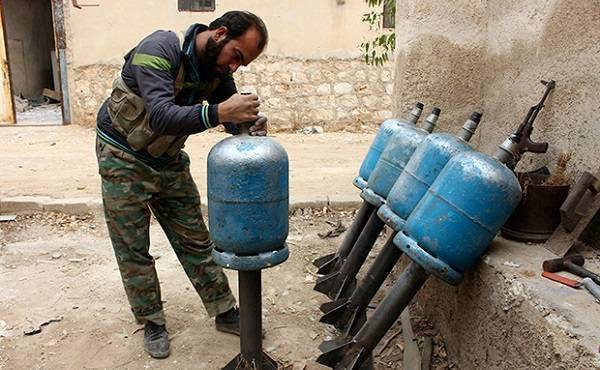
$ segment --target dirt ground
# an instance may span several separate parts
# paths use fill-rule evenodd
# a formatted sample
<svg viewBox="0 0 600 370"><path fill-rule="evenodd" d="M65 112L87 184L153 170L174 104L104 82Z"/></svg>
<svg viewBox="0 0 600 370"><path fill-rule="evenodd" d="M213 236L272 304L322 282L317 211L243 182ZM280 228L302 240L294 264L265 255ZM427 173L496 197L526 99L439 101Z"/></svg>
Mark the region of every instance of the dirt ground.
<svg viewBox="0 0 600 370"><path fill-rule="evenodd" d="M172 355L164 360L151 359L142 349L143 329L132 319L102 217L92 215L72 216L56 213L21 214L13 222L0 222L0 274L2 281L0 288L0 369L217 369L225 365L239 350L239 338L216 331L159 227L154 223L151 229L151 251L156 259L172 346ZM319 305L327 301L326 297L312 290L316 277L311 261L316 257L336 249L343 236L321 239L318 234L332 229L332 225L341 220L343 225L349 226L353 212L301 209L291 215L289 239L290 259L281 265L263 271L263 323L267 333L263 343L264 349L281 363L283 369L312 369L321 368L313 362L319 354L318 344L335 336L335 329L320 323ZM401 369L403 343L398 323L376 350L375 369ZM448 360L444 343L431 325L418 314L418 307L413 307L413 326L420 344L424 335L433 337L434 347L433 369L455 368ZM236 272L228 270L227 274L236 293L237 289Z"/></svg>
<svg viewBox="0 0 600 370"><path fill-rule="evenodd" d="M95 152L95 130L76 125L58 126L0 127L0 150L2 154L0 198L19 196L47 196L59 199L65 198L100 197L100 180ZM280 133L269 134L286 149L289 159L290 200L292 204L329 200L336 202L358 201L358 191L352 184L373 137L373 132L361 133L286 134ZM206 158L211 148L218 142L230 135L216 131L190 136L185 149L191 160L190 169L204 201L206 194Z"/></svg>

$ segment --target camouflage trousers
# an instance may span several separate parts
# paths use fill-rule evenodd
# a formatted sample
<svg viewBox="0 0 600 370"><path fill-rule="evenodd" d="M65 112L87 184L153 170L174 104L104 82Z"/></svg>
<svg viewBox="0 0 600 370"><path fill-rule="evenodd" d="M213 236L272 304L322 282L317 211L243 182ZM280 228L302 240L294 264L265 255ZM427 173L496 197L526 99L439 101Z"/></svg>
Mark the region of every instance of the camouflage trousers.
<svg viewBox="0 0 600 370"><path fill-rule="evenodd" d="M199 193L189 171L189 157L183 151L175 158L157 169L142 162L131 155L97 138L96 151L102 183L102 193L106 222L125 290L135 318L141 323L151 321L161 325L165 323L159 283L153 258L149 252L149 225L152 212L166 234L181 264L203 303L209 315L213 317L232 308L236 303L223 270L214 263L211 254L213 245L201 213Z"/></svg>

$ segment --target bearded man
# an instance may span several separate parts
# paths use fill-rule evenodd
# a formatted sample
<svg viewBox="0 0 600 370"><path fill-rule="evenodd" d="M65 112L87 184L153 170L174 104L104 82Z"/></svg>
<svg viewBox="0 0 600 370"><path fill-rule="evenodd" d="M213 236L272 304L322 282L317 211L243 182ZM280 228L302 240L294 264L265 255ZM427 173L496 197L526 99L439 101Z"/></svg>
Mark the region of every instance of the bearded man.
<svg viewBox="0 0 600 370"><path fill-rule="evenodd" d="M149 228L151 212L160 224L186 273L203 303L210 317L215 317L216 329L239 335L239 311L225 275L211 258L212 243L201 213L199 193L190 173L188 155L181 150L187 137L223 124L228 133L237 134L237 123L252 121L251 134L266 135L266 118L259 116L258 96L238 94L232 75L240 66L249 64L263 51L268 41L268 32L262 20L250 12L230 11L208 25L193 24L181 38L174 32L159 30L147 36L125 56L125 64L113 84L111 95L100 108L97 119L96 151L102 183L102 193L106 222L127 297L136 320L144 325L144 348L153 358L164 358L171 354L159 284L153 258L149 252Z"/></svg>

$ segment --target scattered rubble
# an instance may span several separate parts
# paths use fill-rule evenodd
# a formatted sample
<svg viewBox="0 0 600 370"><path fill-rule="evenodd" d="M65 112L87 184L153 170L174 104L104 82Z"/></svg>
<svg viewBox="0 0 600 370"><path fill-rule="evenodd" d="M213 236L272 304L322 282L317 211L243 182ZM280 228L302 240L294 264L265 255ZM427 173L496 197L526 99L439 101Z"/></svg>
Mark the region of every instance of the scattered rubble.
<svg viewBox="0 0 600 370"><path fill-rule="evenodd" d="M324 130L322 126L309 126L302 128L299 132L303 134L323 134L324 132Z"/></svg>

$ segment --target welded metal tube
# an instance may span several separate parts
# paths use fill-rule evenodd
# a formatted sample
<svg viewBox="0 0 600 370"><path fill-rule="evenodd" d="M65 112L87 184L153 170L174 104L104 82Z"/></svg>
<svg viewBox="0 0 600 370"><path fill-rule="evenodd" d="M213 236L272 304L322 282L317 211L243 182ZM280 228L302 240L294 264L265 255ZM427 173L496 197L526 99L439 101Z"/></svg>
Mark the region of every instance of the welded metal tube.
<svg viewBox="0 0 600 370"><path fill-rule="evenodd" d="M376 213L373 213L360 235L358 239L340 270L340 275L337 279L338 283L334 285L334 289L331 293L332 298L338 299L350 296L352 292L350 282L354 280L360 269L364 263L384 226L384 222L378 217Z"/></svg>
<svg viewBox="0 0 600 370"><path fill-rule="evenodd" d="M261 270L254 271L238 271L239 289L240 311L240 342L241 356L243 360L255 363L262 363L262 325L261 278ZM255 367L262 370L262 367Z"/></svg>
<svg viewBox="0 0 600 370"><path fill-rule="evenodd" d="M240 314L240 353L223 368L223 370L278 370L278 363L262 351L262 314L261 291L261 270L256 270L248 271L238 270L239 290Z"/></svg>
<svg viewBox="0 0 600 370"><path fill-rule="evenodd" d="M394 232L389 238L382 250L373 263L362 281L361 280L350 298L350 302L349 309L355 310L359 313L353 316L357 318L362 316L371 301L387 277L402 255L402 251L393 244L393 239L397 232ZM356 334L360 328L356 326L353 322L340 322L340 329L350 335Z"/></svg>
<svg viewBox="0 0 600 370"><path fill-rule="evenodd" d="M364 201L363 202L359 209L351 226L348 230L337 252L333 254L327 255L316 259L313 263L315 266L319 268L318 273L324 275L339 270L344 259L348 256L360 234L374 210L376 208L368 202Z"/></svg>
<svg viewBox="0 0 600 370"><path fill-rule="evenodd" d="M368 321L368 325L363 325L355 337L358 346L362 347L368 352L372 351L391 327L419 290L428 278L426 271L416 263L411 262L400 275L397 281L388 293Z"/></svg>

